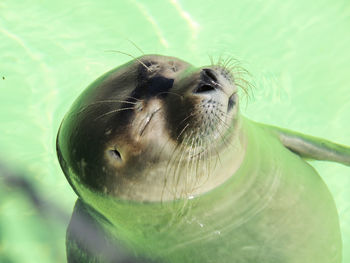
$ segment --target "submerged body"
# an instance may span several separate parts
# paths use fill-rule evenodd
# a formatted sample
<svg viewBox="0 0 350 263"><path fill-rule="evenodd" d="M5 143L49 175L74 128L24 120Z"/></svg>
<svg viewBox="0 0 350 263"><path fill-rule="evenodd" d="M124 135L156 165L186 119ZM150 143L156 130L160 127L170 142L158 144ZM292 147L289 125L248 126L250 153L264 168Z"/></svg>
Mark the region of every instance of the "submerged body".
<svg viewBox="0 0 350 263"><path fill-rule="evenodd" d="M279 140L258 124L245 120L244 127L248 142L246 156L239 170L227 181L219 187L193 199L176 203L150 203L140 204L132 202L122 202L102 197L97 199L93 193L81 197L88 202L98 203L98 207L111 207L106 215L101 208L101 211L111 222L104 224L107 233L127 244L142 257L157 259L157 262L240 262L281 263L317 262L332 263L341 262L341 242L337 212L332 198L326 186L314 169L299 157L284 147Z"/></svg>
<svg viewBox="0 0 350 263"><path fill-rule="evenodd" d="M140 128L143 119L136 112L133 117L121 116L126 123L121 130L111 130L110 125L120 126L122 121L110 123L97 116L112 111L99 109L96 115L85 111L91 102L117 98L108 89L112 84L118 86L116 80L125 84L125 80L133 71L127 66L113 71L90 87L75 105L64 122L58 137L58 152L61 165L68 179L79 197L68 232L67 241L68 262L183 262L302 263L341 263L341 239L337 212L332 196L316 171L302 157L340 161L347 164L350 159L350 149L328 142L253 122L238 114L235 89L220 78L225 72L215 67L213 72L201 68L211 80L218 83L215 90L205 86L190 88L191 94L181 88L186 87L195 79L202 83L204 76L188 72L188 64L180 63L183 67L182 77L175 76L166 92L168 97L149 106L151 114L146 114L150 119L161 110L163 114ZM125 144L114 137L112 145L121 147L111 153L118 163L111 163L117 172L108 169L110 155L99 158L97 145L103 145L103 149L109 149L109 139L102 137L114 132L126 139L125 130L131 135L135 125L140 136L136 141L146 146L138 148L134 141ZM227 110L222 116L223 122L214 122L200 116L207 114L202 110L191 123L198 121L209 122L209 130L200 125L200 136L193 136L196 127L187 128L192 124L185 122L205 99L205 107L220 108L217 113ZM126 101L129 96L134 97L132 111L139 109L137 103L152 98L135 95L134 89L125 88L125 92L119 90L119 101ZM174 65L175 58L152 56L141 58L140 62L155 61L162 67L165 63ZM94 117L103 128L103 133L85 131L92 129L88 125ZM194 101L195 106L186 112L173 127L171 122ZM145 87L150 87L159 76L153 74L151 80ZM156 97L165 91L157 86ZM160 80L162 85L169 83L168 78ZM203 138L207 138L216 147L210 146ZM84 135L83 142L75 142ZM130 152L141 157L133 158ZM191 131L182 138L186 130ZM220 136L214 136L217 129ZM85 229L78 228L85 223ZM213 92L221 92L223 97ZM98 139L95 144L93 135ZM136 83L141 80L134 77ZM157 138L152 137L156 132Z"/></svg>

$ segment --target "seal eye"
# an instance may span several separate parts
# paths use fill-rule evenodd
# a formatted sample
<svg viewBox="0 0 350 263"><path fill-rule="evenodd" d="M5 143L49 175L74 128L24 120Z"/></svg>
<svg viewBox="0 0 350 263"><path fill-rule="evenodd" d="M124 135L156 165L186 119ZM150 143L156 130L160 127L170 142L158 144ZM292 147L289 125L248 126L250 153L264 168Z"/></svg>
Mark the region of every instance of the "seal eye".
<svg viewBox="0 0 350 263"><path fill-rule="evenodd" d="M120 162L122 161L121 154L115 149L110 150L108 151L109 155L112 159Z"/></svg>

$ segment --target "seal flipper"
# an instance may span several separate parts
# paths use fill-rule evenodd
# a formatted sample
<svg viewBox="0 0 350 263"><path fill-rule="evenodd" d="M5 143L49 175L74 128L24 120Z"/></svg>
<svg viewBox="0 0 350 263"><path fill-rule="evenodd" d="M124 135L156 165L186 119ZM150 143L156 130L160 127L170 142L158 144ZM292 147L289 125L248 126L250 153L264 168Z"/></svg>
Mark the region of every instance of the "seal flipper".
<svg viewBox="0 0 350 263"><path fill-rule="evenodd" d="M94 217L97 212L89 211L93 209L86 206L79 198L75 205L73 213L67 232L66 242L67 262L70 263L98 263L102 262L115 263L149 263L154 262L145 259L137 257L131 253L127 253L117 241L112 240L99 224L95 217Z"/></svg>
<svg viewBox="0 0 350 263"><path fill-rule="evenodd" d="M350 166L350 147L342 145L320 138L311 136L281 128L267 125L262 125L266 128L268 128L271 132L277 136L284 146L288 148L288 149L306 159L310 159L327 161L331 161L341 163L345 165Z"/></svg>

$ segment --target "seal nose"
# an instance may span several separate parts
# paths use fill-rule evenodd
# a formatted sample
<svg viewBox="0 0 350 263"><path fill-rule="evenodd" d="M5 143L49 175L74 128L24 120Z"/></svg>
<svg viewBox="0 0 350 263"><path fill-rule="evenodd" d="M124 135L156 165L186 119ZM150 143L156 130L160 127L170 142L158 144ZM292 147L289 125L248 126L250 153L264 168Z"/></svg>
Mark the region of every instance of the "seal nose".
<svg viewBox="0 0 350 263"><path fill-rule="evenodd" d="M215 91L218 87L218 80L216 74L217 73L213 70L208 68L205 68L201 70L200 77L200 82L198 86L193 92L199 94L197 93L202 93L206 92Z"/></svg>

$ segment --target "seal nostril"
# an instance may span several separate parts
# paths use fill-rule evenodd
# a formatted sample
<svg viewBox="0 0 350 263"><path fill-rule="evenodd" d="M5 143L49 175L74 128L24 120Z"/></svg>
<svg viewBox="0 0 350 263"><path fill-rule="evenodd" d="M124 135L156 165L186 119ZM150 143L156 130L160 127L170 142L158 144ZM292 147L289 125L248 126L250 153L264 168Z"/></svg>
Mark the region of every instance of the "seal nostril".
<svg viewBox="0 0 350 263"><path fill-rule="evenodd" d="M193 92L196 93L202 93L212 91L216 89L213 86L209 85L204 84L206 85L201 85Z"/></svg>
<svg viewBox="0 0 350 263"><path fill-rule="evenodd" d="M203 69L204 72L207 77L208 77L215 82L216 82L218 81L216 76L215 75L214 71L210 69Z"/></svg>

